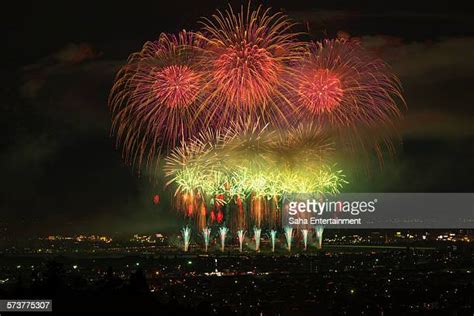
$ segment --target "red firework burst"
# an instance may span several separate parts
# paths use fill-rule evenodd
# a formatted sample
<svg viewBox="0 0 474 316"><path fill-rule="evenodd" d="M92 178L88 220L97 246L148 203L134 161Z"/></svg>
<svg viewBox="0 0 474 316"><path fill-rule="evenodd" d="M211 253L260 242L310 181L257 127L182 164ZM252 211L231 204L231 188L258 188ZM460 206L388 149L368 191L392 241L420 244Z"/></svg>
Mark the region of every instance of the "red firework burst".
<svg viewBox="0 0 474 316"><path fill-rule="evenodd" d="M298 89L299 97L299 101L306 106L308 110L314 113L319 113L330 112L342 101L343 93L340 79L337 76L327 69L317 69L310 73L307 74L309 80L304 82L300 82Z"/></svg>
<svg viewBox="0 0 474 316"><path fill-rule="evenodd" d="M351 128L351 133L355 128L364 127L383 126L391 123L393 118L399 116L399 111L396 100L402 98L398 80L383 61L370 55L358 44L343 40L326 40L321 43L311 44L308 51L308 56L302 61L296 76L294 77L296 96L298 107L297 113L299 119L315 119L337 129Z"/></svg>
<svg viewBox="0 0 474 316"><path fill-rule="evenodd" d="M206 110L208 122L213 119L219 126L243 117L247 119L260 117L263 122L281 126L287 119L284 108L288 106L284 91L290 86L286 79L292 70L289 64L301 58L302 46L296 39L298 34L290 31L293 25L281 12L271 15L268 9L264 10L260 7L253 11L248 7L245 12L242 6L240 13L235 14L230 5L228 10L214 14L213 20L205 19L203 23L203 39L207 44L203 55L210 81L209 86L213 89L202 106L201 110Z"/></svg>
<svg viewBox="0 0 474 316"><path fill-rule="evenodd" d="M115 83L110 95L109 102L113 116L112 131L117 134L117 143L122 145L124 158L128 163L140 166L144 160L148 166L164 148L173 147L179 142L189 138L200 126L196 113L205 82L203 74L196 65L196 58L203 43L192 33L182 31L177 36L165 34L160 35L159 41L147 42L141 51L131 55L126 65L118 72Z"/></svg>

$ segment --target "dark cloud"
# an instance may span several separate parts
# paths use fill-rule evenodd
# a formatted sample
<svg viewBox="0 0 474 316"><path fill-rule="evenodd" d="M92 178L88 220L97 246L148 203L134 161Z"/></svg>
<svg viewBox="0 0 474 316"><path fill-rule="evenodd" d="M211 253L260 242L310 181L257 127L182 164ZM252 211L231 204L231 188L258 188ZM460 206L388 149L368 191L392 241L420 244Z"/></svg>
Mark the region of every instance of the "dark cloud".
<svg viewBox="0 0 474 316"><path fill-rule="evenodd" d="M450 38L445 38L438 41L410 42L404 42L403 39L380 35L378 36L365 36L361 38L363 45L378 55L389 63L402 82L408 107L401 128L403 134L410 137L437 137L442 139L457 138L474 137L474 109L472 105L473 92L466 88L468 84L474 78L474 60L465 56L474 55L474 37Z"/></svg>
<svg viewBox="0 0 474 316"><path fill-rule="evenodd" d="M12 139L2 147L0 155L0 170L4 177L1 186L1 206L4 211L3 219L7 218L10 222L11 229L41 232L122 231L151 231L157 228L155 223L160 222L159 228L166 228L174 225L175 214L163 212L163 204L155 206L151 201L151 197L162 190L162 186L151 182L146 178L140 178L121 161L119 151L115 150L114 141L109 135L110 117L106 101L116 72L124 60L108 60L99 55L90 44L70 44L58 52L41 59L36 63L21 68L18 72L18 85L9 105L5 107L4 118L11 125ZM164 205L168 204L165 196Z"/></svg>

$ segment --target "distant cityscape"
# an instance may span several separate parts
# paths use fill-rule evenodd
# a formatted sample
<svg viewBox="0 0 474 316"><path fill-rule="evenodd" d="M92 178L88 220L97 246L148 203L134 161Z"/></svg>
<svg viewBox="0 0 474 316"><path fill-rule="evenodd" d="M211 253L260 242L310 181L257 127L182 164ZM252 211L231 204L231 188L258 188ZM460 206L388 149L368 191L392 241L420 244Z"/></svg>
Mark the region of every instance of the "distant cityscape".
<svg viewBox="0 0 474 316"><path fill-rule="evenodd" d="M4 235L0 241L2 247L0 254L39 254L84 253L148 253L156 253L179 252L182 248L182 236L164 233L142 234L137 233L128 237L92 234L66 235L51 235L23 240L11 239ZM365 246L379 246L390 247L399 246L424 247L455 246L459 243L472 243L474 239L474 230L382 230L378 231L366 230L351 231L347 230L325 230L323 241L324 247ZM201 246L202 241L200 236L195 236L191 241L191 252L205 253ZM229 236L227 250L238 251L238 243L237 236ZM262 233L261 242L261 252L270 252L269 237ZM254 252L253 240L250 235L245 240L244 252ZM210 252L219 251L217 234L211 241ZM294 252L303 252L301 238L294 238L295 245ZM285 252L282 241L278 252ZM315 244L310 242L309 252L313 248L317 248Z"/></svg>
<svg viewBox="0 0 474 316"><path fill-rule="evenodd" d="M90 312L102 308L108 311L121 311L129 309L125 303L135 302L165 311L196 312L210 314L273 314L277 313L311 315L316 309L323 314L363 313L370 314L456 311L462 313L473 309L472 293L473 287L472 242L474 238L472 230L361 231L327 230L321 250L311 243L307 251L302 250L301 240L295 239L291 253L282 245L272 254L267 236L262 239L261 251L257 253L252 247L252 238L246 238L244 251L240 254L237 240L229 237L229 247L221 253L216 236L207 254L201 247L199 238L193 241L189 253L182 252L180 236L161 233L147 234L134 234L128 237L116 237L105 235L43 236L28 240L24 246L21 241L3 239L0 258L0 297L41 297L56 300L55 310L67 312L70 305L80 299L85 302L77 309ZM123 296L124 302L116 299Z"/></svg>

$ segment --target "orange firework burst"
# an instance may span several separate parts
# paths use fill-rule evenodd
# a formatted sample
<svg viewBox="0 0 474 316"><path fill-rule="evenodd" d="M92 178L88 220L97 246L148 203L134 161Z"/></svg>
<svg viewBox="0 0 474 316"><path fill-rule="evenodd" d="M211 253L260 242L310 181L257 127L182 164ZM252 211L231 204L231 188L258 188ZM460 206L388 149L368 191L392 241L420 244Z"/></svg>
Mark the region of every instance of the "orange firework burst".
<svg viewBox="0 0 474 316"><path fill-rule="evenodd" d="M382 60L374 58L355 43L343 40L326 40L321 43L309 45L308 55L302 61L299 68L294 77L294 87L298 106L297 115L299 119L315 119L338 129L345 128L373 127L391 123L392 119L399 116L399 110L397 106L396 99L401 97L400 85L396 77Z"/></svg>
<svg viewBox="0 0 474 316"><path fill-rule="evenodd" d="M158 41L147 42L140 52L132 54L127 63L118 73L109 99L109 103L113 116L112 131L117 134L117 143L123 145L123 156L128 163L140 166L144 160L148 166L164 148L173 147L181 141L189 138L199 126L199 118L195 114L201 97L205 81L202 73L197 66L196 59L203 44L193 33L182 31L177 35L161 34Z"/></svg>
<svg viewBox="0 0 474 316"><path fill-rule="evenodd" d="M163 68L156 72L155 76L154 89L157 92L155 96L158 102L163 104L169 108L185 108L194 102L198 95L201 87L201 75L192 70L189 66L183 65L172 65Z"/></svg>
<svg viewBox="0 0 474 316"><path fill-rule="evenodd" d="M235 14L231 7L224 12L219 11L213 16L213 20L205 19L203 23L203 39L206 43L203 56L210 80L209 86L213 88L200 109L206 111L207 122L213 121L219 126L243 117L250 119L259 117L262 122L277 125L284 125L287 121L286 108L290 105L283 92L290 86L286 79L292 70L290 64L302 57L303 46L296 38L298 34L290 31L293 25L283 13L270 14L269 9L265 10L259 7L254 11L250 11L250 4L246 11L241 7L240 13Z"/></svg>

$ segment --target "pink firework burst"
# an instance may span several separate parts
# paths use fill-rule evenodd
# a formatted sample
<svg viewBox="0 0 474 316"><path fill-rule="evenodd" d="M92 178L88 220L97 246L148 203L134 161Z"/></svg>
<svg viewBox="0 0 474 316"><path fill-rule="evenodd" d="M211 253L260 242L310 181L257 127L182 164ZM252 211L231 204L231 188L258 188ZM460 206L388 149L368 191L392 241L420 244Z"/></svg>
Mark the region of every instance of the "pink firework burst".
<svg viewBox="0 0 474 316"><path fill-rule="evenodd" d="M301 63L294 79L294 86L298 108L297 112L299 119L315 119L336 128L381 126L392 123L392 119L400 115L396 100L402 100L399 81L386 64L380 59L373 57L358 44L343 40L326 40L321 43L309 45L308 56Z"/></svg>
<svg viewBox="0 0 474 316"><path fill-rule="evenodd" d="M385 62L372 56L357 43L345 40L324 40L323 42L309 45L308 54L301 62L293 78L294 88L292 99L297 107L295 114L298 121L316 121L328 129L336 131L341 139L341 143L353 152L371 148L375 149L379 160L383 160L382 144L391 152L393 152L392 138L396 135L396 131L393 127L394 120L400 117L400 113L397 101L403 101L399 81Z"/></svg>
<svg viewBox="0 0 474 316"><path fill-rule="evenodd" d="M196 64L196 59L203 44L193 33L182 31L177 35L161 34L158 41L147 42L140 52L132 54L127 63L117 74L109 99L109 103L113 116L112 130L117 136L117 143L122 146L123 156L128 163L135 164L140 167L144 161L148 167L163 150L173 147L183 140L187 139L197 131L201 126L200 118L196 114L203 92L206 81L202 72Z"/></svg>
<svg viewBox="0 0 474 316"><path fill-rule="evenodd" d="M206 43L203 56L203 60L210 80L209 85L211 89L209 95L203 103L201 110L205 109L207 121L214 121L219 126L243 118L256 120L259 116L262 122L277 125L284 125L287 121L287 110L290 105L283 92L291 86L286 79L293 69L289 65L302 57L303 45L297 41L298 34L290 31L293 25L282 13L270 14L269 9L265 10L259 7L254 11L250 11L250 5L245 11L242 5L240 12L236 14L230 6L225 12L218 11L211 20L206 18L203 23L203 39Z"/></svg>

